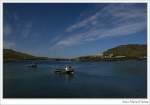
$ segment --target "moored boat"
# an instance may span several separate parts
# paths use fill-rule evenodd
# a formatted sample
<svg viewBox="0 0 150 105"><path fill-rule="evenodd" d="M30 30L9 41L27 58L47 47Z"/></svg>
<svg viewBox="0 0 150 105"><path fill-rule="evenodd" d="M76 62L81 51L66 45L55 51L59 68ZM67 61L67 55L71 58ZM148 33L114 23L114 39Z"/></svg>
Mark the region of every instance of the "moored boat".
<svg viewBox="0 0 150 105"><path fill-rule="evenodd" d="M55 73L64 74L73 74L74 72L74 70L69 66L70 67L60 68L56 69L55 72Z"/></svg>
<svg viewBox="0 0 150 105"><path fill-rule="evenodd" d="M37 68L37 64L30 64L32 65L28 65L28 67L35 68Z"/></svg>

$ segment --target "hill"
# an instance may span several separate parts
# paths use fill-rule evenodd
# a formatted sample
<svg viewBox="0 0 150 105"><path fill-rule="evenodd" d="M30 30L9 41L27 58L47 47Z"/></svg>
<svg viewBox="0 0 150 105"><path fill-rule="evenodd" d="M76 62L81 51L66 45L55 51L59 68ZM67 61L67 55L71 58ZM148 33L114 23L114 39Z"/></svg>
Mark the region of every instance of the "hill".
<svg viewBox="0 0 150 105"><path fill-rule="evenodd" d="M43 57L38 57L25 53L20 52L10 49L3 49L3 57L4 61L18 60L30 60L43 59L47 59L49 58Z"/></svg>
<svg viewBox="0 0 150 105"><path fill-rule="evenodd" d="M71 60L80 61L98 61L105 60L107 61L120 60L136 59L138 59L139 60L147 58L147 45L131 44L127 44L129 45L121 45L107 50L103 52L103 54L98 56L98 55L84 56L78 57Z"/></svg>
<svg viewBox="0 0 150 105"><path fill-rule="evenodd" d="M88 56L83 56L71 59L74 61L97 61L102 60L102 56L95 55L92 55Z"/></svg>
<svg viewBox="0 0 150 105"><path fill-rule="evenodd" d="M140 58L148 56L147 55L147 45L132 44L127 44L129 45L122 45L106 50L108 51L103 52L103 56L106 57L119 57L134 58Z"/></svg>
<svg viewBox="0 0 150 105"><path fill-rule="evenodd" d="M49 60L58 61L62 61L66 60L66 61L70 60L77 61L92 61L109 60L116 60L133 59L143 59L147 58L147 45L131 44L127 44L129 45L122 45L109 49L105 51L104 51L102 55L98 54L100 55L96 55L84 56L78 57L71 59L59 58L55 58L39 57L35 56L25 53L20 52L10 49L4 49L3 51L3 55L4 61L21 60Z"/></svg>

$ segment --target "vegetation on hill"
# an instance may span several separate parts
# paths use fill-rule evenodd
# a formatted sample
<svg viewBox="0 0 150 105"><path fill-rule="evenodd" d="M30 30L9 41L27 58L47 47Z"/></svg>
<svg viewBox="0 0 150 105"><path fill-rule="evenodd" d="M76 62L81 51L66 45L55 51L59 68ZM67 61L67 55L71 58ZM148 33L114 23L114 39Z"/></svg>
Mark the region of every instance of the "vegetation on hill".
<svg viewBox="0 0 150 105"><path fill-rule="evenodd" d="M136 59L145 59L147 56L147 45L130 44L129 44L127 45L122 45L109 49L106 51L105 50L101 56L100 55L98 56L92 55L94 56L84 56L76 58L73 60L80 61L94 61L107 60L105 61L109 60L107 61L112 60L121 60Z"/></svg>
<svg viewBox="0 0 150 105"><path fill-rule="evenodd" d="M130 44L126 45L122 45L106 50L108 51L103 52L103 54L101 55L97 55L85 56L77 57L72 59L62 58L64 59L60 58L51 58L43 57L39 57L24 53L15 51L10 49L4 49L3 51L3 55L4 61L19 60L47 60L60 61L65 60L69 61L67 60L80 61L92 61L109 60L115 60L132 59L143 59L147 58L147 45Z"/></svg>
<svg viewBox="0 0 150 105"><path fill-rule="evenodd" d="M147 45L143 45L133 44L130 44L126 45L121 45L111 49L109 49L103 53L103 56L118 57L116 56L120 57L119 56L121 57L132 58L137 58L146 57L147 55Z"/></svg>
<svg viewBox="0 0 150 105"><path fill-rule="evenodd" d="M80 61L97 61L102 60L102 56L98 56L93 55L89 56L86 56L78 57L71 60Z"/></svg>
<svg viewBox="0 0 150 105"><path fill-rule="evenodd" d="M18 60L30 60L43 59L49 59L45 57L38 57L28 54L20 52L15 51L11 49L3 49L3 55L4 61Z"/></svg>

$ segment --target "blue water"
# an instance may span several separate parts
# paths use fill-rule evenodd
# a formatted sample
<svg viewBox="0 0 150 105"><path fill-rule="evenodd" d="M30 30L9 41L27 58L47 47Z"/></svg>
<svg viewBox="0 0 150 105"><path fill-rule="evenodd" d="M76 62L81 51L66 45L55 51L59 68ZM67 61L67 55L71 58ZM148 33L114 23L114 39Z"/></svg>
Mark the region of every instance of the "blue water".
<svg viewBox="0 0 150 105"><path fill-rule="evenodd" d="M38 68L32 68L26 67L33 62L31 61L26 61L14 62L4 63L3 68L3 97L6 98L147 98L147 62L143 61L129 60L130 61L114 61L108 62L104 61L96 62L80 62L58 61L36 61L38 64ZM75 70L74 75L59 75L53 72L55 69L64 67L66 65L72 65Z"/></svg>

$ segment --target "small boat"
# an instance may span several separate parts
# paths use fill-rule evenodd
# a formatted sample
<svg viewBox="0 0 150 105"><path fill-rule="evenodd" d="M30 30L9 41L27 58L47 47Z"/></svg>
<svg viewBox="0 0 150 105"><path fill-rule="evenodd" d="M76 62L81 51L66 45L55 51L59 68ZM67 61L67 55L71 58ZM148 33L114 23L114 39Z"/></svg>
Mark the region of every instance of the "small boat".
<svg viewBox="0 0 150 105"><path fill-rule="evenodd" d="M64 74L73 74L74 72L75 71L71 68L66 68L68 69L64 68L58 68L60 69L56 69L55 72L55 73Z"/></svg>
<svg viewBox="0 0 150 105"><path fill-rule="evenodd" d="M71 70L67 71L64 69L56 69L55 71L56 73L69 74L73 74L74 72L74 70Z"/></svg>
<svg viewBox="0 0 150 105"><path fill-rule="evenodd" d="M37 64L32 64L27 67L37 68Z"/></svg>

